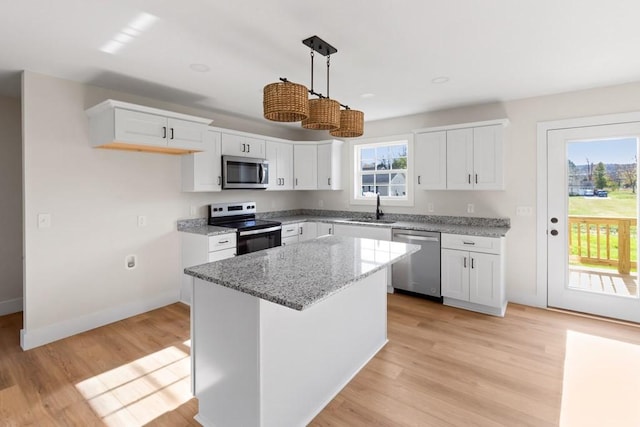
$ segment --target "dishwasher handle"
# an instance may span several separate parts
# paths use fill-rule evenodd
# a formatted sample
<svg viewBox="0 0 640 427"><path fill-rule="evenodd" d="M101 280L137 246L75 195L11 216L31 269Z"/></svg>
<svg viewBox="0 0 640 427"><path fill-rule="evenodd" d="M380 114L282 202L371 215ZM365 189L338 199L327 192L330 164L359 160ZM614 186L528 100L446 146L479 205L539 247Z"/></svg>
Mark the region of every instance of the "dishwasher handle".
<svg viewBox="0 0 640 427"><path fill-rule="evenodd" d="M409 240L417 240L421 241L438 242L439 238L437 237L421 236L402 233L398 233L400 234L394 234L393 237L402 237Z"/></svg>

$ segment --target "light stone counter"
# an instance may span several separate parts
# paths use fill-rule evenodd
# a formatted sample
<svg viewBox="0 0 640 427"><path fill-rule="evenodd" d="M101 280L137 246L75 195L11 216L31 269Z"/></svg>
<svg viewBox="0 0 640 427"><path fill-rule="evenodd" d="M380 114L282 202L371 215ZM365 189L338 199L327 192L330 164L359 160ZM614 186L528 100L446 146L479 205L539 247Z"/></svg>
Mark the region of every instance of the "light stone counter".
<svg viewBox="0 0 640 427"><path fill-rule="evenodd" d="M277 247L207 264L191 267L184 270L186 274L297 310L303 310L323 300L353 283L419 250L420 246L396 242L380 241L347 237L328 236L292 245Z"/></svg>

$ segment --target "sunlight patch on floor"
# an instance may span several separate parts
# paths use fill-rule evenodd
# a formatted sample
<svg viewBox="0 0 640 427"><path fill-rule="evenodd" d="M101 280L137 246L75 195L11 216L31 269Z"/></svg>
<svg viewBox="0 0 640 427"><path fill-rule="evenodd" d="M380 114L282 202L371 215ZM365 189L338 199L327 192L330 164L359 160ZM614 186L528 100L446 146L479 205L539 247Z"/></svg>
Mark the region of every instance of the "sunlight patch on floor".
<svg viewBox="0 0 640 427"><path fill-rule="evenodd" d="M640 426L640 405L638 401L640 396L640 346L628 343L567 330L566 349L560 422L561 427L581 427L600 426L635 427Z"/></svg>
<svg viewBox="0 0 640 427"><path fill-rule="evenodd" d="M107 426L142 426L165 413L173 410L191 399L190 386L190 362L189 355L176 347L172 346L80 382L76 386L95 412Z"/></svg>

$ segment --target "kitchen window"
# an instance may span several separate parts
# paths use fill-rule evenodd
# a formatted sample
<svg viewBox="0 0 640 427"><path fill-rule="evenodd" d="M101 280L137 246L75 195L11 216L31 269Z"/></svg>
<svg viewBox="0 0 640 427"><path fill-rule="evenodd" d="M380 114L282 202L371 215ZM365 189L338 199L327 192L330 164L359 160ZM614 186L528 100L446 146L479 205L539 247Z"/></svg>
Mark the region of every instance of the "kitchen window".
<svg viewBox="0 0 640 427"><path fill-rule="evenodd" d="M413 193L411 175L412 160L411 156L412 148L412 135L401 136L354 141L353 152L353 188L351 200L352 204L369 204L374 202L378 193L386 205L413 205Z"/></svg>

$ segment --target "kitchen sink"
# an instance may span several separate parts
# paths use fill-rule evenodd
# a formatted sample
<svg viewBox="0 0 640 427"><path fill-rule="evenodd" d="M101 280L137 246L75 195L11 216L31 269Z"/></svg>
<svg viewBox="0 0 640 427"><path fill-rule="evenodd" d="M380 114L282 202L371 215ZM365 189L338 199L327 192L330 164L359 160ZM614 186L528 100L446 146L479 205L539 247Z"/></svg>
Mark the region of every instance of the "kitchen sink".
<svg viewBox="0 0 640 427"><path fill-rule="evenodd" d="M379 219L369 218L352 218L345 221L350 222L368 223L387 224L392 224L396 222L397 221Z"/></svg>

